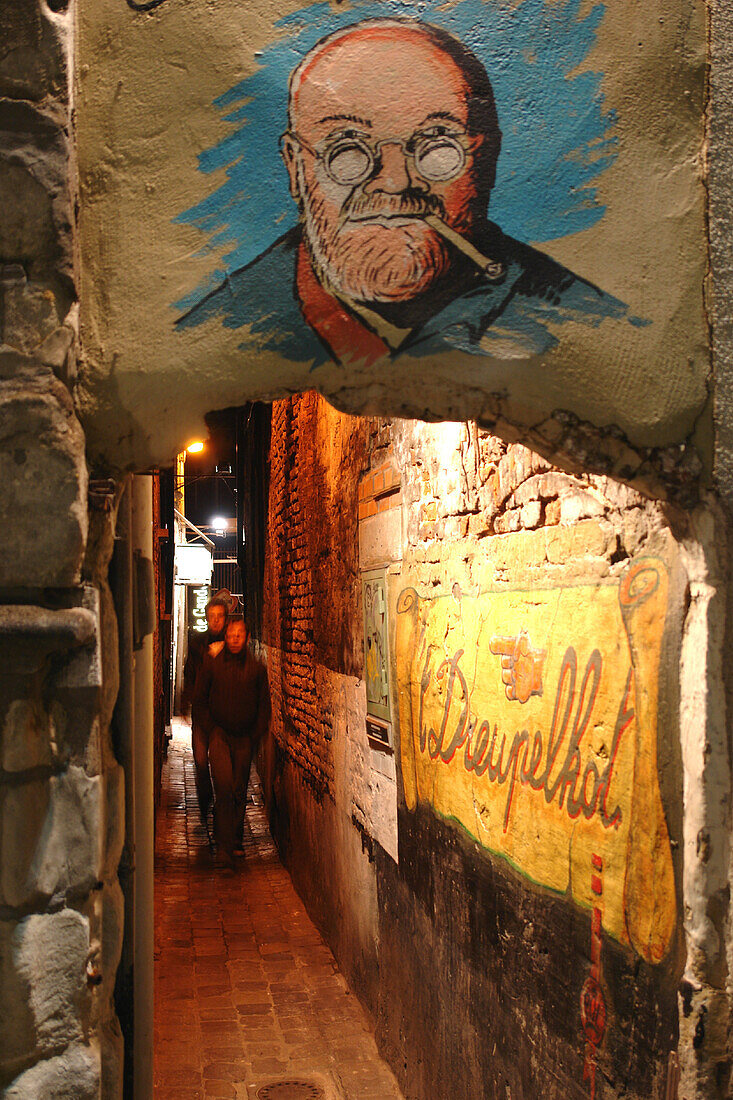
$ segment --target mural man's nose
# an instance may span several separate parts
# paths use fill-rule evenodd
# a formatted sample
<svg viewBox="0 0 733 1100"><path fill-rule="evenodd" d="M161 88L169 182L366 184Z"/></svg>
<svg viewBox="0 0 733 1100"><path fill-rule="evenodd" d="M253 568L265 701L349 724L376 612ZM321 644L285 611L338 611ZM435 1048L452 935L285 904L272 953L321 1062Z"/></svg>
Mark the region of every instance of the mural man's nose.
<svg viewBox="0 0 733 1100"><path fill-rule="evenodd" d="M399 194L411 187L425 188L424 182L415 174L411 175L409 170L407 156L398 142L385 142L380 148L379 157L373 175L367 182L364 189L368 193L378 191Z"/></svg>

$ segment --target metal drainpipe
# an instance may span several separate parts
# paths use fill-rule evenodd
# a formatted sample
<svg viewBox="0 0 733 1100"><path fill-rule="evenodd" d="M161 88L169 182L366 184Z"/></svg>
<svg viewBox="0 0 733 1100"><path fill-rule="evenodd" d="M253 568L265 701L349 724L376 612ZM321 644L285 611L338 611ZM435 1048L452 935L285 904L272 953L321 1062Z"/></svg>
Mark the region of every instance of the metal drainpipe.
<svg viewBox="0 0 733 1100"><path fill-rule="evenodd" d="M149 633L134 653L133 686L133 735L134 837L134 1094L135 1100L151 1100L153 1093L154 929L154 866L153 653L153 637ZM133 552L138 549L144 558L152 560L153 533L152 484L149 476L135 475L132 480L131 539Z"/></svg>
<svg viewBox="0 0 733 1100"><path fill-rule="evenodd" d="M129 477L119 504L115 542L113 589L119 636L119 657L120 681L114 719L117 742L117 754L125 773L125 843L119 873L125 900L124 936L118 983L119 1009L125 1039L125 1096L131 1096L134 1060L134 879L135 827L134 748L134 668L133 645L131 513L132 481Z"/></svg>

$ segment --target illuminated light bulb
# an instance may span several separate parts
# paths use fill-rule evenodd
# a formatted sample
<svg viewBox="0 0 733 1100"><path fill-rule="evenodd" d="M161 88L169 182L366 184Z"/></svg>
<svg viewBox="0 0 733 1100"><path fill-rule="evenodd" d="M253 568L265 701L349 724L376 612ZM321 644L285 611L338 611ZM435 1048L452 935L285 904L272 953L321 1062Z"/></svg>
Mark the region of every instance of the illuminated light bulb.
<svg viewBox="0 0 733 1100"><path fill-rule="evenodd" d="M222 517L214 517L211 525L216 533L224 534L227 528L227 520Z"/></svg>
<svg viewBox="0 0 733 1100"><path fill-rule="evenodd" d="M193 454L199 453L203 451L204 447L204 443L201 441L194 441L186 448L187 452Z"/></svg>

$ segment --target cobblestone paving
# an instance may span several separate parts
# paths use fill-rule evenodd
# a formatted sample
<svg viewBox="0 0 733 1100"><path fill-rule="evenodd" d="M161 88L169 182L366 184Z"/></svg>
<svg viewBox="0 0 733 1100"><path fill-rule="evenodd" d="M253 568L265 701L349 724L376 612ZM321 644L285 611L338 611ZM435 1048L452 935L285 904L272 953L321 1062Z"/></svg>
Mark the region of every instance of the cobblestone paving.
<svg viewBox="0 0 733 1100"><path fill-rule="evenodd" d="M256 775L250 785L244 857L238 859L235 874L215 870L196 807L193 764L186 727L176 726L163 775L162 801L157 821L155 903L155 1100L252 1100L264 1082L303 1079L319 1084L329 1100L402 1100L392 1072L378 1055L367 1016L342 977L332 955L304 910L269 836ZM306 1096L304 1091L276 1093L281 1098Z"/></svg>

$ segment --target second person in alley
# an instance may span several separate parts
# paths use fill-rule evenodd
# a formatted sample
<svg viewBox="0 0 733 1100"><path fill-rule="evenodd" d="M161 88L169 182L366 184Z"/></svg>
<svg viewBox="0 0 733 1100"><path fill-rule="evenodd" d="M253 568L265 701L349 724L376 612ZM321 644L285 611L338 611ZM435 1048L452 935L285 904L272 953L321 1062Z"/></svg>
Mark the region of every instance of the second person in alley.
<svg viewBox="0 0 733 1100"><path fill-rule="evenodd" d="M209 739L209 761L215 801L214 824L219 863L225 867L234 868L234 848L241 845L251 762L256 747L267 728L270 712L270 703L266 669L248 649L248 632L242 616L234 616L228 621L223 651L215 656L206 653L196 682L194 704L201 724Z"/></svg>
<svg viewBox="0 0 733 1100"><path fill-rule="evenodd" d="M196 788L201 824L208 830L208 816L213 797L209 772L208 751L208 733L203 729L194 699L196 680L205 656L218 654L224 648L224 636L230 609L230 595L227 590L221 590L207 602L205 612L208 629L202 633L191 631L188 638L187 655L183 670L182 710L185 714L191 706L192 747L194 759Z"/></svg>

